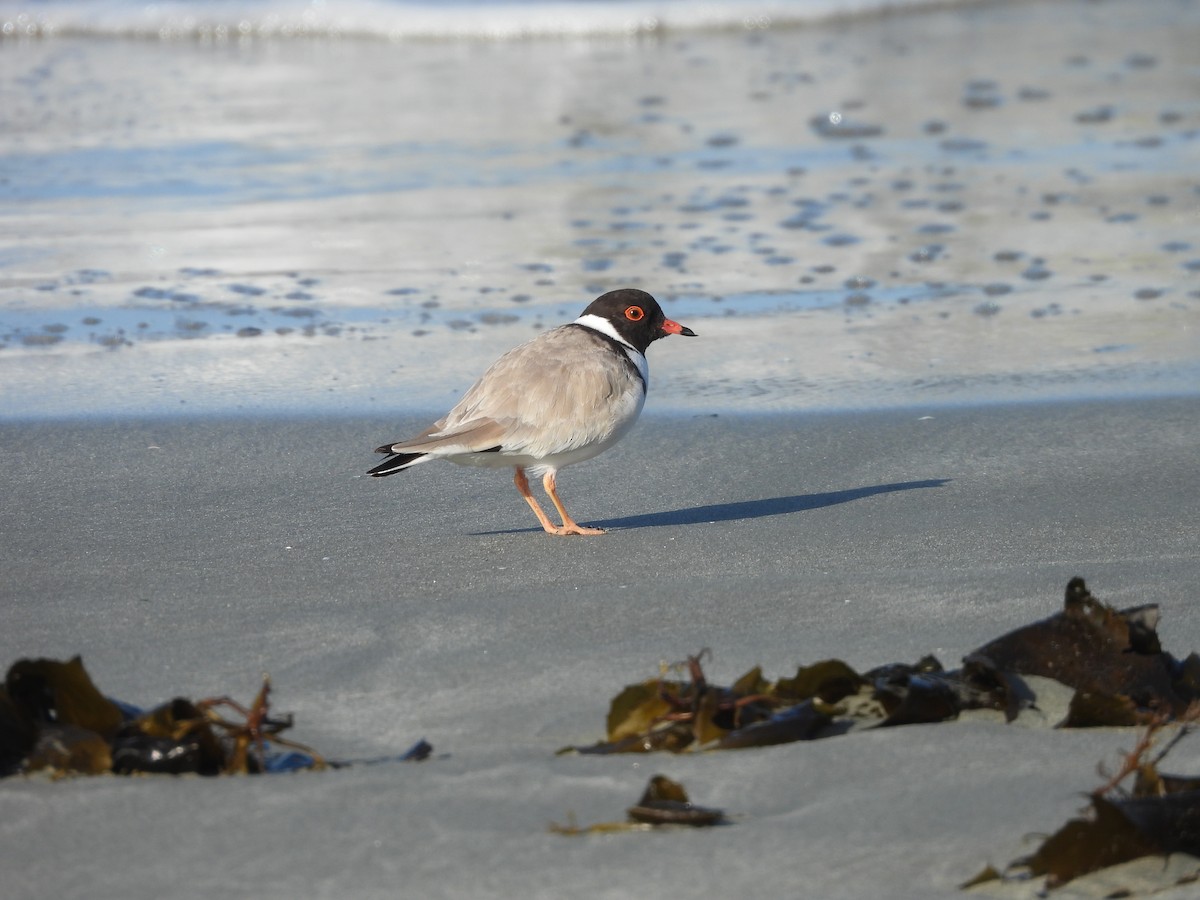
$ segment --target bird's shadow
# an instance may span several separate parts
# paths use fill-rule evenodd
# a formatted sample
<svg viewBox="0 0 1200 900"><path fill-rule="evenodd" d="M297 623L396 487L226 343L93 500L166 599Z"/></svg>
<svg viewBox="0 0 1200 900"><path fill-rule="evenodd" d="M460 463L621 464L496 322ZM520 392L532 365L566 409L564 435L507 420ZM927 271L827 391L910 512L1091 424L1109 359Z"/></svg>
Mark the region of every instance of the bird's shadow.
<svg viewBox="0 0 1200 900"><path fill-rule="evenodd" d="M838 491L704 505L675 510L610 519L588 523L606 529L624 529L701 524L761 518L814 510L862 499L875 495L909 490L942 487L951 479L928 479L926 480L869 486ZM509 529L485 532L479 534L498 534L540 530L539 529Z"/></svg>

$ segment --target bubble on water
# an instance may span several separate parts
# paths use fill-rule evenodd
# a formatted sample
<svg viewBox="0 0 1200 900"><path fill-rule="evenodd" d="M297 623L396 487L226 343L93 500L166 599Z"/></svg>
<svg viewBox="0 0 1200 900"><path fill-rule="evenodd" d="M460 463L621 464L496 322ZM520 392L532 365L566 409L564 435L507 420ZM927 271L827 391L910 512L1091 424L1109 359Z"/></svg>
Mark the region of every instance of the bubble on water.
<svg viewBox="0 0 1200 900"><path fill-rule="evenodd" d="M883 127L879 125L845 118L841 113L835 111L827 114L814 116L809 121L810 127L821 137L833 139L855 139L860 140L881 136L884 132Z"/></svg>

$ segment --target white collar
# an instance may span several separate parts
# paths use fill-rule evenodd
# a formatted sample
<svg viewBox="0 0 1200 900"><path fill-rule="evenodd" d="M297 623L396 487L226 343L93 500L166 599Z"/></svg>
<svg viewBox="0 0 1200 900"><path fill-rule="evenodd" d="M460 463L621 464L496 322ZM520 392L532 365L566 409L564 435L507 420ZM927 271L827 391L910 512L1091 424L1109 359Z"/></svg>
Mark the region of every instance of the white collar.
<svg viewBox="0 0 1200 900"><path fill-rule="evenodd" d="M599 332L613 339L629 350L637 352L639 351L619 335L612 323L606 318L593 314L584 314L577 318L573 323Z"/></svg>

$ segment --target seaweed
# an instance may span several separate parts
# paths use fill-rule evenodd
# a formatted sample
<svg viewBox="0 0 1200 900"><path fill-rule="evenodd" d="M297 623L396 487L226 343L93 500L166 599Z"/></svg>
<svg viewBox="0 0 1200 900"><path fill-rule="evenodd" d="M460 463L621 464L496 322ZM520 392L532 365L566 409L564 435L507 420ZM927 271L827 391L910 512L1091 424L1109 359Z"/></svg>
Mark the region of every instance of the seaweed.
<svg viewBox="0 0 1200 900"><path fill-rule="evenodd" d="M690 828L709 827L730 824L723 810L693 804L682 784L662 775L656 775L651 778L637 803L626 810L627 820L616 822L603 822L581 827L575 824L573 816L568 815L568 825L550 824L548 829L553 833L575 836L591 833L604 833L654 830L668 828Z"/></svg>
<svg viewBox="0 0 1200 900"><path fill-rule="evenodd" d="M44 771L54 775L77 774L243 774L325 768L325 760L309 748L280 736L293 725L292 716L272 716L269 700L271 685L267 677L248 708L225 696L195 701L179 697L146 712L108 700L96 687L78 655L64 662L50 659L20 659L9 668L0 695L0 776ZM236 716L222 715L230 709Z"/></svg>
<svg viewBox="0 0 1200 900"><path fill-rule="evenodd" d="M1001 893L1006 886L1041 877L1045 890L1053 890L1076 879L1146 858L1163 859L1180 856L1171 867L1156 864L1157 872L1150 876L1149 890L1195 881L1200 875L1200 778L1161 773L1159 765L1170 750L1200 724L1200 702L1194 702L1172 721L1165 712L1144 726L1133 749L1124 753L1116 773L1101 772L1106 781L1089 794L1087 807L1041 843L1032 855L1015 861L1000 872L990 865L961 887ZM1169 729L1174 732L1163 748L1152 754ZM1111 892L1113 880L1122 881L1120 873L1106 880L1106 890ZM1131 896L1134 888L1122 884L1120 896ZM1134 784L1128 790L1122 786L1132 775Z"/></svg>
<svg viewBox="0 0 1200 900"><path fill-rule="evenodd" d="M794 675L769 682L757 666L726 687L710 683L703 670L707 649L661 669L658 677L625 686L610 702L605 739L593 745L565 747L559 753L684 752L739 749L826 738L861 729L943 722L972 710L993 710L1010 722L1038 703L1037 679L1050 679L1073 691L1067 714L1058 727L1086 727L1140 724L1181 715L1200 694L1200 658L1194 653L1181 662L1163 651L1157 632L1159 607L1150 605L1118 610L1094 598L1081 577L1068 582L1062 611L992 640L967 655L960 668L948 672L935 657L880 666L861 673L837 658L800 666Z"/></svg>

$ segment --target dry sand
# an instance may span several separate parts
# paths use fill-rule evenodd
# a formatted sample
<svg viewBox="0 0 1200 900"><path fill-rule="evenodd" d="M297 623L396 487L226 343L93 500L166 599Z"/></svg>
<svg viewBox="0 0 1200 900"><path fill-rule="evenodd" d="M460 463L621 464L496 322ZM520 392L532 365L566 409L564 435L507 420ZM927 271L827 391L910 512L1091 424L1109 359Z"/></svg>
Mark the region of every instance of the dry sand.
<svg viewBox="0 0 1200 900"><path fill-rule="evenodd" d="M381 482L362 476L372 445L396 423L377 419L270 420L230 419L34 425L3 429L3 656L81 654L106 692L133 703L232 692L248 700L262 671L274 677L278 707L297 713L296 738L359 764L339 772L230 781L116 778L7 782L0 787L6 897L84 896L383 897L611 897L730 893L759 897L946 897L986 863L1003 864L1032 849L1024 836L1062 825L1132 733L1118 729L1060 732L983 722L904 728L760 750L689 756L554 757L557 747L601 739L609 699L622 687L708 646L710 678L726 683L757 663L772 677L834 655L860 668L935 653L949 666L993 636L1058 610L1066 579L1081 573L1100 597L1119 606L1160 602L1164 647L1179 657L1200 646L1193 594L1200 577L1200 479L1195 478L1200 406L1195 399L760 417L650 418L609 455L564 473L561 490L578 518L612 528L603 538L555 539L540 532L504 474L436 465ZM736 813L737 824L706 833L564 837L546 832L548 822L618 820L657 771L682 780L696 801ZM436 758L422 764L365 763L396 756L421 736L433 742ZM1172 756L1173 771L1200 769L1200 744L1186 741Z"/></svg>

